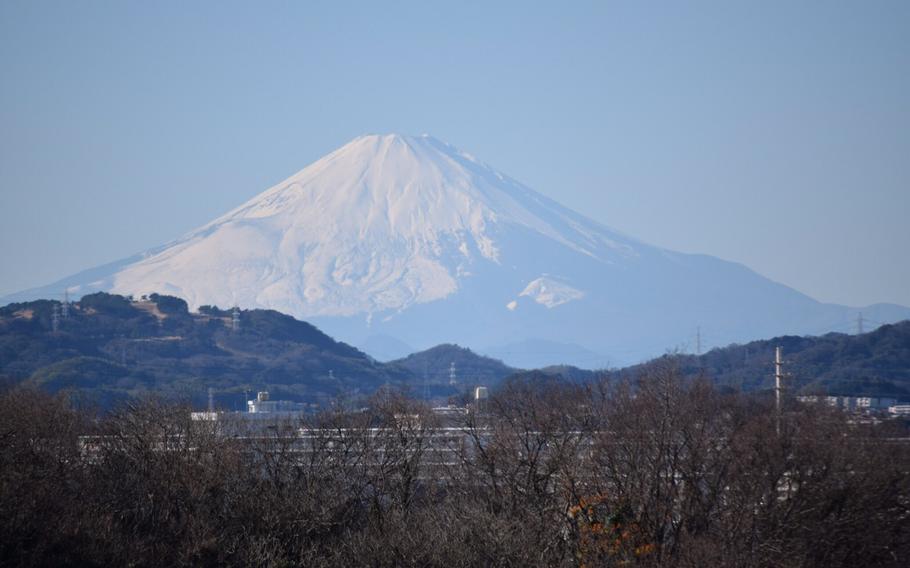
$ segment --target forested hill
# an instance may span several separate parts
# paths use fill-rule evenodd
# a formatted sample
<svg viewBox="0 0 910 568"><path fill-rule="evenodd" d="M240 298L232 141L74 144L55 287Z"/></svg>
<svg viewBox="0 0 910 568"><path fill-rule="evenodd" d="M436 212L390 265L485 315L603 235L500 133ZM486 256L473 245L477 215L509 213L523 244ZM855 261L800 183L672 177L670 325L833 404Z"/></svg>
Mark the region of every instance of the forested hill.
<svg viewBox="0 0 910 568"><path fill-rule="evenodd" d="M716 349L702 355L674 355L682 370L689 375L705 374L716 383L745 391L769 389L773 384L773 368L774 352L777 345L782 348L789 385L796 392L810 394L889 396L910 400L910 321L885 325L869 333L852 335L834 333L815 337L786 336ZM617 375L630 377L640 372L646 364L620 370Z"/></svg>
<svg viewBox="0 0 910 568"><path fill-rule="evenodd" d="M443 386L447 387L454 376L455 384L468 382L472 384L494 385L518 371L501 361L475 353L470 349L451 344L443 344L412 354L404 358L389 362L390 366L407 370L414 375L433 392Z"/></svg>
<svg viewBox="0 0 910 568"><path fill-rule="evenodd" d="M12 304L0 308L0 380L37 385L51 391L74 389L85 392L89 399L106 407L118 399L150 392L187 399L198 405L204 404L207 388L212 388L219 407L241 408L246 391L269 390L275 397L321 403L340 394L370 393L384 383L401 384L414 379L406 369L382 365L349 345L334 340L309 324L271 310L239 311L238 329L233 329L232 312L208 306L200 308L199 313L190 313L184 300L155 294L137 303L121 296L97 293L64 307L60 302L44 300Z"/></svg>
<svg viewBox="0 0 910 568"><path fill-rule="evenodd" d="M193 314L181 299L154 294L140 301L98 292L65 307L60 302L43 300L0 307L0 381L35 385L49 391L76 390L105 407L122 398L150 393L187 399L199 406L204 405L208 388L213 389L216 402L221 408L240 409L248 393L267 389L277 398L324 403L338 396L368 395L384 384L408 388L413 396L444 397L466 392L478 383L494 387L504 378L520 371L456 345L441 345L390 363L380 363L354 348L331 338L309 324L271 310L238 311L238 327L234 329L232 312L205 305ZM796 392L881 396L910 399L910 320L860 335L830 334L818 337L787 336L716 349L702 355L674 355L682 371L691 376L703 374L720 384L745 391L769 389L772 383L774 347L782 346L791 388ZM593 380L599 373L566 367L545 369L541 372L573 381ZM610 372L613 378L636 378L646 364ZM449 370L454 362L457 386L449 385Z"/></svg>

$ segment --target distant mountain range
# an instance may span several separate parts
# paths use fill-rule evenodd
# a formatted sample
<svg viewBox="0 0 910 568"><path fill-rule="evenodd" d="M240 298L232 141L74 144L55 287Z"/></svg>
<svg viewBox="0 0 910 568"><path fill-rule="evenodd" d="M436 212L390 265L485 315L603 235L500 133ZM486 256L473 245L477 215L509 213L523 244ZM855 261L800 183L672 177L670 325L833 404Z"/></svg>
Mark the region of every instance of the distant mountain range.
<svg viewBox="0 0 910 568"><path fill-rule="evenodd" d="M308 323L268 309L228 311L205 305L194 314L180 298L153 294L137 301L104 293L94 293L64 307L60 302L44 300L11 304L0 308L0 381L29 384L52 391L72 390L105 407L127 398L155 394L189 400L197 406L205 405L207 389L211 388L219 408L239 409L256 390L269 390L275 397L319 404L369 395L385 384L408 390L413 396L440 399L462 396L476 385L493 386L522 371L458 345L445 344L383 364L355 348L335 340ZM910 399L910 322L902 322L860 335L829 334L821 337L787 336L717 349L703 355L672 355L681 370L689 375L705 374L719 384L748 391L769 389L774 346L783 346L793 391L890 396ZM540 372L581 383L605 374L615 380L633 378L646 369L646 365L597 372L570 366L550 366Z"/></svg>
<svg viewBox="0 0 910 568"><path fill-rule="evenodd" d="M784 334L807 334L842 329L860 313L883 324L910 318L909 308L887 304L856 308L821 303L782 284L775 283L738 264L703 255L683 254L645 244L566 208L452 146L428 136L411 137L392 134L360 137L222 216L165 245L34 290L0 298L1 303L108 291L137 297L155 292L181 297L194 310L204 305L237 306L246 309L272 309L307 320L352 345L368 345L379 358L397 358L407 346L422 350L441 343L470 345L520 367L560 364L613 366L637 363L693 341L698 325L719 345Z"/></svg>

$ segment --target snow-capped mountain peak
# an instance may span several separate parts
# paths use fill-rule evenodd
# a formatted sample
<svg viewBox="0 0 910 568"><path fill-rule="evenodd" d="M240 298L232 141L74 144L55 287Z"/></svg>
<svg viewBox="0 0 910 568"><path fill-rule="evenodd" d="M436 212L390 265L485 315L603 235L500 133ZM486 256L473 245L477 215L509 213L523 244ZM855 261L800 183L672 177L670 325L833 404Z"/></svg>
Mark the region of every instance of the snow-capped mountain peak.
<svg viewBox="0 0 910 568"><path fill-rule="evenodd" d="M457 149L430 136L413 137L392 134L361 136L221 217L115 275L112 291L131 294L170 293L186 298L192 307L207 303L273 307L302 317L349 315L406 309L409 305L442 299L459 290L460 281L474 272L479 263L500 263L499 237L511 226L525 228L587 255L601 259L611 254L633 254L632 246L618 243L608 230L565 209Z"/></svg>
<svg viewBox="0 0 910 568"><path fill-rule="evenodd" d="M361 136L217 219L162 247L14 296L18 301L68 291L71 297L100 290L136 296L155 292L183 297L193 308L206 304L274 309L315 323L335 337L354 343L379 334L421 348L451 341L472 347L509 346L503 355L513 365L572 363L587 366L628 363L684 346L698 326L714 346L759 337L842 328L857 310L818 302L794 290L761 277L745 267L703 255L686 255L654 247L623 235L566 208L452 146L428 136L411 137L393 134ZM899 306L863 307L865 315L883 322L909 317L910 310ZM580 353L605 354L595 361L572 360Z"/></svg>

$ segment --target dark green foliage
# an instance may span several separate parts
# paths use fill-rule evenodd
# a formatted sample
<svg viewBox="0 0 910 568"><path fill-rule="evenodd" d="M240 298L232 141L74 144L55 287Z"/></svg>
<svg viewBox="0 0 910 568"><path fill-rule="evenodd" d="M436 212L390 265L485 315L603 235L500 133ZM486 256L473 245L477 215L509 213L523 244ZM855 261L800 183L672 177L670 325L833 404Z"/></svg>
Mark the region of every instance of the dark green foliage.
<svg viewBox="0 0 910 568"><path fill-rule="evenodd" d="M129 299L122 296L100 292L83 296L79 303L83 309L94 310L101 313L121 317L128 317L135 314L136 310L132 305Z"/></svg>
<svg viewBox="0 0 910 568"><path fill-rule="evenodd" d="M0 373L18 382L29 380L51 392L75 389L100 404L150 391L204 405L208 387L215 389L217 405L235 409L243 404L244 391L270 390L275 398L321 403L332 399L342 393L371 392L386 382L402 385L414 378L405 369L383 366L349 345L335 341L311 325L271 310L242 311L240 331L231 331L231 312L212 308L198 314L190 314L183 299L154 294L136 303L119 296L99 292L71 305L68 318L60 318L58 333L52 333L51 318L56 301L37 301L0 307Z"/></svg>
<svg viewBox="0 0 910 568"><path fill-rule="evenodd" d="M420 377L426 376L431 384L448 384L451 363L455 364L456 373L458 378L469 383L486 384L495 384L517 371L517 370L496 359L479 355L469 349L451 344L442 344L424 351L412 354L404 358L389 362L389 364L403 368Z"/></svg>
<svg viewBox="0 0 910 568"><path fill-rule="evenodd" d="M73 389L91 389L101 385L113 385L120 384L130 373L127 367L116 364L107 359L80 356L65 360L43 367L32 375L30 382L34 385L52 392Z"/></svg>
<svg viewBox="0 0 910 568"><path fill-rule="evenodd" d="M547 374L561 377L566 380L574 382L585 382L594 380L605 373L602 371L594 371L582 369L568 365L552 365L539 370Z"/></svg>
<svg viewBox="0 0 910 568"><path fill-rule="evenodd" d="M76 388L97 401L109 401L150 391L204 405L207 388L214 388L217 405L232 409L242 408L245 391L270 390L275 397L323 404L339 395L368 394L383 384L409 386L413 395L440 398L463 396L474 385L494 386L518 371L501 362L455 345L441 345L383 365L347 344L336 341L310 324L271 310L240 311L240 330L231 330L232 312L209 306L192 315L182 299L156 294L135 303L121 296L97 292L70 306L68 318L60 318L58 333L52 333L52 315L59 302L44 300L0 306L0 374L17 383L29 379L53 391ZM820 337L784 337L714 350L702 356L673 355L685 375L712 377L720 388L750 391L770 388L774 346L783 346L792 388L801 392L910 398L910 322L902 322L859 336L832 334ZM595 381L602 374L569 367L543 368L543 373L575 382ZM614 379L639 373L641 365L606 374ZM458 385L449 387L449 367L454 361Z"/></svg>
<svg viewBox="0 0 910 568"><path fill-rule="evenodd" d="M910 398L910 320L891 325L885 325L871 332L859 335L833 333L817 337L787 336L717 349L700 356L690 355L670 355L689 376L706 375L719 385L732 387L746 391L765 390L772 387L774 351L777 346L782 347L791 389L809 394L886 396L900 398ZM617 376L632 376L644 366L636 366L613 374Z"/></svg>
<svg viewBox="0 0 910 568"><path fill-rule="evenodd" d="M183 299L171 296L155 294L154 293L149 296L149 300L156 304L157 307L162 313L170 315L188 315L188 305Z"/></svg>
<svg viewBox="0 0 910 568"><path fill-rule="evenodd" d="M224 310L212 305L204 305L199 307L198 311L200 314L212 316L217 317L229 317L231 314L230 310Z"/></svg>

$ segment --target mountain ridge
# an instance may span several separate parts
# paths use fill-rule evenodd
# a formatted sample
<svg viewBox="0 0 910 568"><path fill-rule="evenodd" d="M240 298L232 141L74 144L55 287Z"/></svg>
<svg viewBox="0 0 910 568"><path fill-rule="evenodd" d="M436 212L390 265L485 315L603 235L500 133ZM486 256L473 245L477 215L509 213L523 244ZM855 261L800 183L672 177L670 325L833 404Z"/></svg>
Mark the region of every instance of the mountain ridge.
<svg viewBox="0 0 910 568"><path fill-rule="evenodd" d="M634 380L656 362L670 358L685 376L709 376L716 384L748 392L766 390L770 386L774 348L782 346L792 378L787 387L796 392L910 397L910 320L886 325L861 335L832 334L816 337L783 336L715 349L701 355L673 354L632 367L590 370L564 365L524 371L456 344L442 344L384 364L351 346L336 340L309 323L278 312L264 310L236 311L239 328L234 329L234 311L205 305L194 314L180 298L154 294L134 301L121 296L97 293L68 305L66 317L61 302L44 300L0 306L0 378L53 391L69 390L89 392L105 407L127 398L151 394L183 398L203 407L207 388L213 388L220 407L241 409L250 391L269 390L276 397L324 405L339 399L368 395L385 384L438 400L465 395L476 385L495 387L508 377L532 372L581 383L603 376L612 380Z"/></svg>
<svg viewBox="0 0 910 568"><path fill-rule="evenodd" d="M311 322L353 345L378 335L421 350L442 343L486 345L540 341L569 346L548 358L521 354L506 362L519 368L573 362L570 358L590 351L589 359L620 365L637 363L680 345L700 326L720 345L774 335L815 333L840 328L862 312L883 323L910 318L910 308L885 303L860 309L821 303L783 284L766 279L743 265L700 254L686 254L652 246L566 208L468 154L430 136L410 137L392 134L361 136L214 220L165 245L31 291L1 298L59 297L66 288L74 297L100 290L139 297L153 292L183 297L193 309L205 304L276 310Z"/></svg>
<svg viewBox="0 0 910 568"><path fill-rule="evenodd" d="M233 327L233 312L206 305L193 314L182 299L155 294L135 301L116 295L96 292L68 305L65 317L62 302L44 300L0 306L0 375L16 383L25 382L51 391L88 388L105 407L127 398L149 394L185 398L201 405L208 387L215 389L217 402L231 409L245 406L245 391L270 390L278 397L324 404L343 394L371 391L386 383L406 384L413 378L403 369L382 365L355 348L326 335L311 324L271 310L238 310L238 328Z"/></svg>

